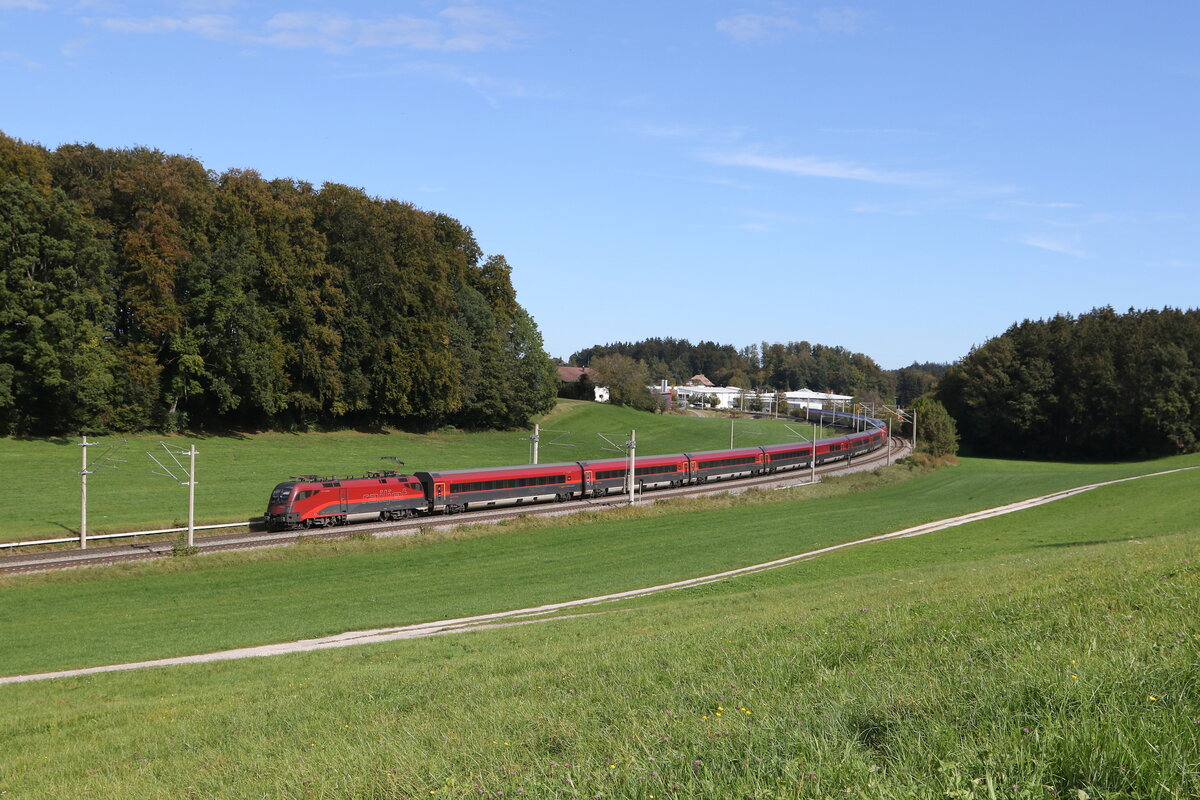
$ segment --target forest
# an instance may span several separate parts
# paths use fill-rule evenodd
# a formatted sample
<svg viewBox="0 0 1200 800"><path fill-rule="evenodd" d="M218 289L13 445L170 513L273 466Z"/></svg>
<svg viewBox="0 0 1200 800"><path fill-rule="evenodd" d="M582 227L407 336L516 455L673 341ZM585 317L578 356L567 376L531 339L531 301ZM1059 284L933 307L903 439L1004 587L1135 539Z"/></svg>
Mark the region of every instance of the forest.
<svg viewBox="0 0 1200 800"><path fill-rule="evenodd" d="M51 150L0 134L0 435L55 435L120 431L405 426L519 427L552 407L558 381L532 317L518 304L504 256L485 257L471 230L454 218L339 184L264 178L250 169L213 173L195 159L141 147L117 150L76 143Z"/></svg>
<svg viewBox="0 0 1200 800"><path fill-rule="evenodd" d="M935 393L957 423L964 449L973 454L1013 457L1106 459L1156 456L1196 450L1200 443L1200 310L1132 310L1120 315L1108 306L1077 316L1059 315L1047 320L1023 321L975 349L948 370Z"/></svg>

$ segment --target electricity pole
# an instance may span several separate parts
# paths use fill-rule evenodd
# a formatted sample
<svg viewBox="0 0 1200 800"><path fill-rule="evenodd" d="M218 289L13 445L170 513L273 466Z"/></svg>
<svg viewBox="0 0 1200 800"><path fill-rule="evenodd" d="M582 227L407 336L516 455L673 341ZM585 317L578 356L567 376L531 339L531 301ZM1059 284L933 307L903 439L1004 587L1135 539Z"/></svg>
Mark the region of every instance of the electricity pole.
<svg viewBox="0 0 1200 800"><path fill-rule="evenodd" d="M88 443L86 435L82 437L81 451L82 453L82 469L81 474L82 478L81 495L81 517L79 545L81 549L86 549L87 545L87 480L89 473L87 465L87 447L94 446L99 443Z"/></svg>
<svg viewBox="0 0 1200 800"><path fill-rule="evenodd" d="M635 505L636 473L636 430L631 430L629 439L621 444L616 443L608 436L602 433L596 434L611 446L603 449L628 454L628 464L625 485L628 492L630 505Z"/></svg>
<svg viewBox="0 0 1200 800"><path fill-rule="evenodd" d="M816 473L816 463L818 432L818 427L815 422L813 425L813 438L812 451L810 461L810 482L815 484L817 480Z"/></svg>
<svg viewBox="0 0 1200 800"><path fill-rule="evenodd" d="M535 423L533 432L531 436L521 438L527 438L531 443L531 464L535 465L539 464L539 446L542 431L540 425ZM552 441L546 442L546 446L553 446L574 447L577 445L556 441L558 439L571 434L571 431L546 429L545 433L557 434Z"/></svg>
<svg viewBox="0 0 1200 800"><path fill-rule="evenodd" d="M627 443L629 451L629 494L631 506L636 504L636 430L631 430L630 439Z"/></svg>
<svg viewBox="0 0 1200 800"><path fill-rule="evenodd" d="M82 453L81 486L81 504L80 549L87 549L87 476L98 471L101 467L116 468L110 461L121 461L112 457L125 444L126 440L122 440L120 444L109 446L94 463L93 468L89 470L88 465L87 448L102 444L98 442L88 442L86 435L82 437L81 449Z"/></svg>
<svg viewBox="0 0 1200 800"><path fill-rule="evenodd" d="M196 476L195 458L198 453L193 443L186 451L176 448L172 448L164 442L159 442L175 464L175 468L167 466L151 453L145 453L163 471L154 473L170 478L180 484L188 487L188 521L186 547L194 547L194 516ZM179 460L178 456L189 456L189 465L185 468ZM177 468L186 480L182 480L174 473Z"/></svg>

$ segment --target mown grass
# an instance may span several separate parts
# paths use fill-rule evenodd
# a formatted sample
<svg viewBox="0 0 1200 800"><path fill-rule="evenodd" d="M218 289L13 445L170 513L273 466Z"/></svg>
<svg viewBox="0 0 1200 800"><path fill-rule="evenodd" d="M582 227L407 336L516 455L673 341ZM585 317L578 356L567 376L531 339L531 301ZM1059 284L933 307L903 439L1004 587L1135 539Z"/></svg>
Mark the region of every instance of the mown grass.
<svg viewBox="0 0 1200 800"><path fill-rule="evenodd" d="M1193 457L1149 464L1097 466L967 460L959 467L921 475L899 471L852 476L786 492L770 491L683 504L656 504L624 512L582 515L562 520L535 520L421 536L413 540L364 541L146 564L135 567L7 578L0 582L0 666L7 675L187 654L511 609L593 596L703 575L874 535L1071 486L1200 461ZM1187 491L1179 491L1172 502L1139 513L1188 517ZM1153 479L1169 485L1196 486L1195 472Z"/></svg>
<svg viewBox="0 0 1200 800"><path fill-rule="evenodd" d="M470 634L321 653L0 687L0 791L15 797L414 798L418 797L659 798L1187 798L1200 792L1200 666L1195 609L1200 607L1200 517L1194 513L1196 471L1115 486L1014 515L911 539L846 550L771 573L594 609L591 615ZM919 498L930 513L964 492L989 505L1018 487L1039 493L1133 469L967 462L964 466L827 502L866 512L893 492ZM702 512L731 545L766 528L763 515L777 506L800 514L817 502L737 505ZM526 563L506 580L521 585L558 569L568 539L544 538L546 564ZM144 577L98 579L113 600ZM284 614L306 615L322 604L297 594ZM572 525L608 537L631 522ZM471 541L473 548L536 534L517 532ZM462 590L483 600L499 586L467 582ZM360 592L380 591L388 576L361 576ZM451 543L397 550L409 556L459 545ZM231 567L198 568L196 558L187 567L215 578ZM270 600L251 585L246 603ZM40 584L66 591L73 585L59 579ZM329 567L354 555L317 560ZM442 576L455 583L453 558ZM663 549L663 563L681 554Z"/></svg>
<svg viewBox="0 0 1200 800"><path fill-rule="evenodd" d="M276 483L297 474L348 475L396 467L385 455L405 460L404 471L529 463L529 431L471 432L451 430L423 435L396 431L287 434L276 433L185 436L133 435L115 457L124 460L113 469L102 469L89 479L89 533L99 533L186 526L187 489L155 473L158 468L145 456L148 450L165 459L161 441L185 450L194 443L197 449L197 519L201 525L244 521L263 514L267 497ZM0 474L5 475L0 495L0 542L79 535L81 453L78 439L31 440L0 438ZM621 442L636 428L640 453L647 454L724 448L729 446L730 422L726 419L652 414L598 404L564 400L541 422L544 427L570 432L544 436L540 462L611 457L599 432ZM737 445L778 443L797 439L785 424L808 435L808 424L745 419L734 422ZM89 460L94 462L104 447L89 450ZM573 447L550 445L554 439ZM120 441L115 437L107 437L106 444Z"/></svg>

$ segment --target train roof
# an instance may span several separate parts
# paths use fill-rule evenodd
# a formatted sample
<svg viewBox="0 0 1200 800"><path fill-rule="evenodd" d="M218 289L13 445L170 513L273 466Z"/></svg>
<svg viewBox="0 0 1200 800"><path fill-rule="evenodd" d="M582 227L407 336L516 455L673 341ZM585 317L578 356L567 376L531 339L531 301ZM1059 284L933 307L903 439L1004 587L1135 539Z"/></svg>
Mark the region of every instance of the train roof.
<svg viewBox="0 0 1200 800"><path fill-rule="evenodd" d="M787 449L789 450L798 448L811 447L813 443L810 441L797 441L795 442L781 443L770 445L763 445L762 448L764 451L771 452L777 451L781 449Z"/></svg>
<svg viewBox="0 0 1200 800"><path fill-rule="evenodd" d="M687 457L682 453L674 453L676 454L636 455L636 464L642 465L648 462L657 462L661 463L681 460ZM618 456L609 458L586 460L578 462L583 466L587 468L593 467L597 465L618 464L628 464L628 457L622 457Z"/></svg>
<svg viewBox="0 0 1200 800"><path fill-rule="evenodd" d="M469 475L494 475L502 473L513 473L546 474L567 469L580 470L580 462L556 462L547 464L529 465L513 465L477 468L470 468L451 470L427 471L419 471L415 474L419 479L425 476L436 479L441 478L458 478Z"/></svg>
<svg viewBox="0 0 1200 800"><path fill-rule="evenodd" d="M285 484L293 485L310 484L347 484L358 481L376 482L381 481L392 481L403 483L416 480L415 476L411 474L401 474L389 471L370 473L363 475L342 477L307 475L292 476L290 480L277 484L281 486Z"/></svg>
<svg viewBox="0 0 1200 800"><path fill-rule="evenodd" d="M750 447L731 449L725 449L706 451L689 452L685 454L691 458L722 455L726 457L736 457L746 455L760 455L762 451L761 445Z"/></svg>

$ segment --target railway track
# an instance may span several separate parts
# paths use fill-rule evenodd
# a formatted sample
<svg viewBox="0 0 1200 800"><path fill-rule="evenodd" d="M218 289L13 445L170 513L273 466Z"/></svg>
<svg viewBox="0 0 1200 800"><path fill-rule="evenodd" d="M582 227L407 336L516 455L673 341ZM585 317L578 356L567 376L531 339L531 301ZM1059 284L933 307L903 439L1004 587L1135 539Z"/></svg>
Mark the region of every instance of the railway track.
<svg viewBox="0 0 1200 800"><path fill-rule="evenodd" d="M429 516L395 522L372 522L309 530L277 532L253 531L202 536L195 540L196 550L205 553L287 546L303 540L336 539L365 534L375 537L406 536L429 530L444 530L466 525L491 524L511 519L535 516L558 516L629 505L628 495L618 494L605 497L470 512L465 514ZM177 553L177 545L170 539L157 538L151 541L91 548L59 550L0 557L0 575L28 573L125 563L171 557ZM752 477L712 481L708 483L654 491L647 495L638 494L636 502L651 502L768 487L785 488L810 483L810 469L797 469ZM874 469L887 462L902 458L908 451L907 442L889 437L887 447L851 460L828 463L815 469L818 477Z"/></svg>

